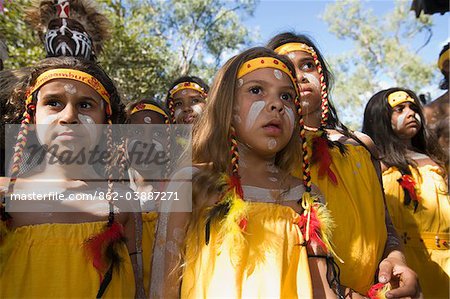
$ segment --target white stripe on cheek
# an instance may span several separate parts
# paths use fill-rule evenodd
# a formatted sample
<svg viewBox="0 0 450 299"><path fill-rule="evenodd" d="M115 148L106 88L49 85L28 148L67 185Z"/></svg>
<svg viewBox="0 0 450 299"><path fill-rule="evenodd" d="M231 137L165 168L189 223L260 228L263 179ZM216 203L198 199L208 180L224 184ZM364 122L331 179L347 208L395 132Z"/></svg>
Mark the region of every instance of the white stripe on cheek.
<svg viewBox="0 0 450 299"><path fill-rule="evenodd" d="M81 123L85 126L88 132L90 139L90 144L95 144L97 141L97 127L95 124L95 122L90 116L82 114L78 114L78 118L79 118Z"/></svg>
<svg viewBox="0 0 450 299"><path fill-rule="evenodd" d="M201 105L199 104L195 104L197 105L193 105L192 108L194 112L198 115L201 115L203 111L203 109Z"/></svg>
<svg viewBox="0 0 450 299"><path fill-rule="evenodd" d="M182 110L178 108L176 109L175 110L174 115L175 119L178 118L179 115L181 114Z"/></svg>
<svg viewBox="0 0 450 299"><path fill-rule="evenodd" d="M320 84L318 79L313 75L308 73L304 73L303 76L318 90L320 90Z"/></svg>
<svg viewBox="0 0 450 299"><path fill-rule="evenodd" d="M249 110L248 116L246 122L246 128L247 130L251 129L254 125L257 118L265 106L265 102L261 100L257 101L255 101L251 106Z"/></svg>
<svg viewBox="0 0 450 299"><path fill-rule="evenodd" d="M45 136L47 135L47 131L49 131L50 126L48 126L56 121L54 120L58 119L58 117L59 113L49 115L40 121L39 124L36 124L36 133L38 140L42 146L43 145L45 144Z"/></svg>
<svg viewBox="0 0 450 299"><path fill-rule="evenodd" d="M414 117L417 121L420 126L422 125L422 121L420 115L417 113L415 113Z"/></svg>
<svg viewBox="0 0 450 299"><path fill-rule="evenodd" d="M396 122L397 129L399 129L403 126L405 119L407 115L406 113L402 113L404 114L399 115L397 119L397 124Z"/></svg>
<svg viewBox="0 0 450 299"><path fill-rule="evenodd" d="M286 115L287 115L289 122L290 128L290 133L292 134L294 127L295 118L293 110L290 107L286 106L285 107Z"/></svg>

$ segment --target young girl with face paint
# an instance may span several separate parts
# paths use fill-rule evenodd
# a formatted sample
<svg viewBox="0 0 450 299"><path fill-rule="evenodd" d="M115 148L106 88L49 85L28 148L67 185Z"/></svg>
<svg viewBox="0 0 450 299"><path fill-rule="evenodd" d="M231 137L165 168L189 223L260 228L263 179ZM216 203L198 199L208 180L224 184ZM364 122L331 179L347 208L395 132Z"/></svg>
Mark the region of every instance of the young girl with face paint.
<svg viewBox="0 0 450 299"><path fill-rule="evenodd" d="M336 298L334 291L337 287L333 275L327 277L327 266L324 259L308 259L308 255L330 255L329 235L332 228L329 216L315 187L310 183L308 155L303 155L298 145L304 133L302 118L298 114L301 109L293 66L288 60L265 48L253 48L233 57L219 70L210 93L209 102L202 118L194 125L193 138L193 170L192 191L193 195L192 212L170 214L168 223L165 262L165 284L160 292L162 297L200 298L224 297L231 298L253 297L290 298ZM302 165L305 178L303 182L289 175L294 165ZM181 277L181 290L177 288Z"/></svg>
<svg viewBox="0 0 450 299"><path fill-rule="evenodd" d="M383 182L386 201L394 226L402 238L404 244L406 259L413 270L417 272L423 292L425 298L449 298L450 256L449 244L450 218L450 201L445 169L444 156L433 136L428 131L423 122L424 118L422 106L418 98L412 91L399 88L391 88L379 92L370 99L365 109L363 131L373 139L380 149L383 169Z"/></svg>
<svg viewBox="0 0 450 299"><path fill-rule="evenodd" d="M170 113L171 121L178 124L193 124L195 120L199 118L205 108L207 95L209 91L209 86L201 79L195 76L185 76L179 78L172 83L169 89L166 100L166 105Z"/></svg>
<svg viewBox="0 0 450 299"><path fill-rule="evenodd" d="M150 286L151 275L152 271L157 273L158 269L152 270L153 253L157 252L156 258L162 254L163 244L155 242L161 238L157 238L158 227L163 226L166 218L160 218L154 200L148 200L152 192L160 192L165 190L162 182L170 172L170 161L165 165L155 165L146 165L143 163L136 163L135 159L130 159L130 167L128 171L131 188L143 197L141 202L142 214L142 231L136 234L142 238L137 238L137 247L142 247L142 256L141 260L143 271L143 283L146 294L148 295ZM158 102L151 100L141 100L132 103L126 108L127 119L126 123L132 125L127 131L130 133L128 137L127 144L128 152L132 151L133 145L137 142L147 142L151 140L152 144L156 144L155 151L164 151L170 160L170 146L171 142L170 135L170 119L169 114ZM167 125L165 130L160 125ZM134 154L129 152L128 157ZM160 183L155 185L158 179ZM142 239L142 244L138 241Z"/></svg>
<svg viewBox="0 0 450 299"><path fill-rule="evenodd" d="M318 185L327 200L327 205L333 216L336 226L333 241L337 254L345 263L338 263L341 271L341 284L355 290L350 295L366 294L371 287L377 270L379 282L394 281L393 268L398 267L405 269L401 277L408 282L406 287L390 291L389 296L414 296L419 289L413 272L406 268L403 255L400 250L400 241L385 210L379 170L376 148L370 138L360 132L352 132L339 121L336 110L330 100L329 90L331 89L332 75L323 57L309 37L288 32L277 35L269 42L268 47L278 53L287 56L295 66L308 142L308 154L312 156L311 174L312 182ZM355 269L362 271L368 275L355 275ZM299 172L294 172L295 176L300 176Z"/></svg>
<svg viewBox="0 0 450 299"><path fill-rule="evenodd" d="M62 163L62 151L47 151L53 144L65 150L91 149L105 138L108 152L112 152L113 146L111 124L120 121L123 110L117 91L112 81L95 63L67 57L45 59L34 66L23 90L12 94L10 101L10 117L22 121L10 169L10 178L0 178L2 204L0 229L0 264L1 297L87 298L97 296L130 298L135 296L135 289L133 267L135 263L134 220L130 213L120 212L122 201L99 200L101 191L105 195L103 199L108 199L106 194L124 194L132 190L99 176L91 163ZM95 192L97 201L75 201L67 200L59 202L40 201L20 203L20 207L33 206L33 210L8 212L5 205L6 196L16 193L29 194L35 192L47 197L53 192L63 196L78 195L91 195ZM45 154L45 158L40 165L25 170L24 150L33 139L40 143ZM108 124L105 137L95 124ZM50 209L64 207L66 212ZM107 166L107 176L112 173Z"/></svg>

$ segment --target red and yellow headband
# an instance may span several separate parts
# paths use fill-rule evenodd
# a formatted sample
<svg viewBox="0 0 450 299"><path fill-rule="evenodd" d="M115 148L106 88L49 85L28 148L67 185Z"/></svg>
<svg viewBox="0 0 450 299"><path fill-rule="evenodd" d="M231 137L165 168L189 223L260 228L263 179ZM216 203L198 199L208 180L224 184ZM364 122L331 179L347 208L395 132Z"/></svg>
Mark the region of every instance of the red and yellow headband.
<svg viewBox="0 0 450 299"><path fill-rule="evenodd" d="M402 103L406 102L410 102L415 103L414 99L411 98L409 94L404 91L397 91L390 94L389 94L387 99L389 104L392 108Z"/></svg>
<svg viewBox="0 0 450 299"><path fill-rule="evenodd" d="M450 56L450 52L449 51L450 49L447 49L445 52L440 55L438 62L438 66L440 70L443 70L444 66L444 62L448 60L449 60Z"/></svg>
<svg viewBox="0 0 450 299"><path fill-rule="evenodd" d="M174 94L181 90L188 89L190 89L195 90L199 92L204 96L206 97L206 93L204 89L198 84L194 82L181 82L173 87L169 92L171 99L174 95Z"/></svg>
<svg viewBox="0 0 450 299"><path fill-rule="evenodd" d="M25 103L27 107L32 101L32 94L45 84L50 81L56 79L66 79L75 80L83 83L87 85L96 91L102 98L106 103L106 113L109 117L112 113L112 112L109 94L99 80L87 73L78 70L70 69L52 69L45 72L38 76L33 87L29 90L27 94L27 98Z"/></svg>
<svg viewBox="0 0 450 299"><path fill-rule="evenodd" d="M164 110L157 106L152 104L142 103L137 105L132 109L132 110L130 114L131 115L140 111L153 111L162 115L165 117L169 118L167 114L164 111Z"/></svg>
<svg viewBox="0 0 450 299"><path fill-rule="evenodd" d="M312 55L315 52L313 48L303 43L287 43L278 47L274 50L275 52L281 55L285 55L291 52L299 51L306 52Z"/></svg>
<svg viewBox="0 0 450 299"><path fill-rule="evenodd" d="M277 69L285 73L289 77L293 84L296 92L297 96L299 96L299 92L297 84L291 72L287 66L281 61L276 58L272 57L259 57L250 60L242 64L238 71L237 78L238 79L242 78L245 75L249 73L258 69L267 68L272 68Z"/></svg>

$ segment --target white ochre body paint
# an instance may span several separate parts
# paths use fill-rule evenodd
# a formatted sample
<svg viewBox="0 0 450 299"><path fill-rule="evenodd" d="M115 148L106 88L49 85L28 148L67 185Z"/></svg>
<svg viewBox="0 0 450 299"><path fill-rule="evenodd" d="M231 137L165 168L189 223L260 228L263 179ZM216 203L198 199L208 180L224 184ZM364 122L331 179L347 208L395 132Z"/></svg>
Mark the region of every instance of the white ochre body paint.
<svg viewBox="0 0 450 299"><path fill-rule="evenodd" d="M407 115L406 113L403 113L399 115L397 119L396 128L399 129L403 126L405 119Z"/></svg>
<svg viewBox="0 0 450 299"><path fill-rule="evenodd" d="M192 110L198 115L201 115L203 111L203 109L201 105L197 104L192 106Z"/></svg>
<svg viewBox="0 0 450 299"><path fill-rule="evenodd" d="M144 117L143 121L145 122L143 123L150 124L152 123L151 118L152 117L147 116L145 117Z"/></svg>
<svg viewBox="0 0 450 299"><path fill-rule="evenodd" d="M283 76L281 71L277 69L274 69L274 75L276 79L281 80L282 80L282 78Z"/></svg>
<svg viewBox="0 0 450 299"><path fill-rule="evenodd" d="M174 115L175 119L178 118L179 115L181 114L182 110L178 108L176 109L175 110Z"/></svg>
<svg viewBox="0 0 450 299"><path fill-rule="evenodd" d="M277 141L273 138L270 138L268 142L268 149L270 150L274 149L277 145Z"/></svg>
<svg viewBox="0 0 450 299"><path fill-rule="evenodd" d="M318 90L320 90L320 84L318 79L313 75L308 73L304 73L303 75L314 87L315 88Z"/></svg>
<svg viewBox="0 0 450 299"><path fill-rule="evenodd" d="M289 122L290 128L289 126L290 132L292 134L294 128L295 118L293 110L290 107L286 106L285 107L286 115L287 115Z"/></svg>
<svg viewBox="0 0 450 299"><path fill-rule="evenodd" d="M263 100L260 100L253 102L249 110L246 122L246 128L247 130L251 129L254 125L257 118L265 106L265 102Z"/></svg>
<svg viewBox="0 0 450 299"><path fill-rule="evenodd" d="M70 94L72 95L76 93L77 91L76 87L72 84L65 84L64 87L65 91Z"/></svg>

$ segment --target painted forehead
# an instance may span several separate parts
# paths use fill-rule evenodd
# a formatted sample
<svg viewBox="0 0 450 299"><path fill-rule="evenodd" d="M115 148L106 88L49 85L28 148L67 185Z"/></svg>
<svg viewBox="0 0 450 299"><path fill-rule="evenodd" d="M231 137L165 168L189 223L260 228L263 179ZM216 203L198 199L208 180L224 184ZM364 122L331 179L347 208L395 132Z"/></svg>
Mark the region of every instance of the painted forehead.
<svg viewBox="0 0 450 299"><path fill-rule="evenodd" d="M90 87L90 86L78 81L69 79L54 79L44 84L40 87L38 91L38 95L43 93L48 94L60 94L65 93L71 95L77 95L81 97L88 97L99 102L103 102L102 98L97 92L97 91Z"/></svg>
<svg viewBox="0 0 450 299"><path fill-rule="evenodd" d="M173 94L173 99L176 100L180 100L186 98L197 97L204 98L204 93L201 92L197 90L191 89L182 89Z"/></svg>

